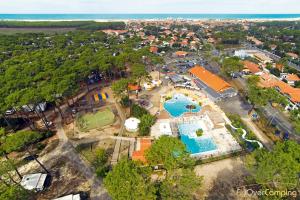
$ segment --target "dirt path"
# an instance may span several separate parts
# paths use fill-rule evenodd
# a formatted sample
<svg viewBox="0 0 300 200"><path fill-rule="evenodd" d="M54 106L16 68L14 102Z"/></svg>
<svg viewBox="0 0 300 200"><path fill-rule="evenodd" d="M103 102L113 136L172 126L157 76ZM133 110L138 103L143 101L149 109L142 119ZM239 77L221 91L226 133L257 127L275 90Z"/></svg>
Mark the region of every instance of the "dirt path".
<svg viewBox="0 0 300 200"><path fill-rule="evenodd" d="M196 166L195 173L199 176L203 176L204 178L202 186L201 192L203 196L200 198L206 199L218 199L218 198L222 199L222 196L224 197L223 199L228 199L230 195L234 196L233 191L234 186L238 184L243 179L242 177L247 175L246 171L244 166L243 157L233 157L235 158L230 158L210 163ZM227 188L226 190L222 192L223 188ZM215 196L215 195L220 196L217 198Z"/></svg>
<svg viewBox="0 0 300 200"><path fill-rule="evenodd" d="M58 147L49 153L43 156L38 158L40 162L44 163L45 166L49 169L62 157L66 158L68 159L64 162L68 162L83 175L90 184L91 188L90 196L91 200L105 200L110 199L102 183L102 179L98 178L95 173L86 160L81 157L80 156L71 143L68 139L62 126L60 117L58 117L55 122L57 131L57 135L59 139L59 143ZM32 169L40 168L39 167L36 162L31 162L26 165L22 166L20 169L21 172L26 173Z"/></svg>
<svg viewBox="0 0 300 200"><path fill-rule="evenodd" d="M94 171L85 160L81 158L72 145L69 141L62 127L60 118L59 117L56 123L57 129L57 134L59 138L60 142L59 147L62 148L55 152L62 153L68 158L68 159L75 168L83 174L90 183L92 187L91 188L90 199L95 200L110 199L106 191L103 186L102 181L100 178L96 177L96 173Z"/></svg>

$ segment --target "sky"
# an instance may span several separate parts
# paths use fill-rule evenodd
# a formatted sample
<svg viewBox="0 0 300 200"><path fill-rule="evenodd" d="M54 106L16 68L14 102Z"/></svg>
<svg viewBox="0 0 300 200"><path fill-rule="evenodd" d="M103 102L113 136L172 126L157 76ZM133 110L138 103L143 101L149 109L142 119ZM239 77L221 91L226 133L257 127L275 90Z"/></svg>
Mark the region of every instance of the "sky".
<svg viewBox="0 0 300 200"><path fill-rule="evenodd" d="M61 13L95 13L99 14L106 13L183 13L188 13L205 14L209 13L240 14L283 14L285 13L300 14L300 0L0 0L0 13L4 14L11 13L30 13L28 14L37 13L52 13L56 14Z"/></svg>

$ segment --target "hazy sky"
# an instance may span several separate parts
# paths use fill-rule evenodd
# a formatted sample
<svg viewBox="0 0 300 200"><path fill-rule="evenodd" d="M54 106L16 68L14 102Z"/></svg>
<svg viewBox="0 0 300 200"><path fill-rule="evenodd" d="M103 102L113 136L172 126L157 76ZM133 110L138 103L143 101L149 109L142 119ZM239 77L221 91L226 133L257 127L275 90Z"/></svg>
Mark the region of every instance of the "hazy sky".
<svg viewBox="0 0 300 200"><path fill-rule="evenodd" d="M0 13L200 13L242 13L240 14L249 13L289 13L300 14L300 0L0 0Z"/></svg>

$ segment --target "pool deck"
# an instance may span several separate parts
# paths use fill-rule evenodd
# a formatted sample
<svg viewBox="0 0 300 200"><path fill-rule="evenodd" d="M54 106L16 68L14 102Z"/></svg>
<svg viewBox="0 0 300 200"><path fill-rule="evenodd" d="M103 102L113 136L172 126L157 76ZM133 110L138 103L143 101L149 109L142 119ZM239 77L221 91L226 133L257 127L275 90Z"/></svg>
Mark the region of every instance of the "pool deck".
<svg viewBox="0 0 300 200"><path fill-rule="evenodd" d="M230 121L222 110L201 91L194 91L182 88L173 88L161 94L160 99L160 112L158 116L157 124L153 126L153 129L151 129L151 135L155 136L155 138L159 137L158 131L157 127L159 123L170 123L173 131L173 136L177 136L180 134L177 126L181 123L190 123L194 121L202 121L201 124L207 124L207 122L203 121L206 117L212 122L212 126L205 130L203 135L207 137L207 136L212 138L218 149L215 150L193 154L191 156L202 159L205 158L216 157L233 153L233 152L237 152L242 150L241 146L238 143L230 133L225 126L225 124L230 124ZM179 93L183 94L188 96L187 97L196 102L201 102L201 110L196 113L185 113L179 117L172 117L164 108L164 104L166 97L173 97L173 95Z"/></svg>

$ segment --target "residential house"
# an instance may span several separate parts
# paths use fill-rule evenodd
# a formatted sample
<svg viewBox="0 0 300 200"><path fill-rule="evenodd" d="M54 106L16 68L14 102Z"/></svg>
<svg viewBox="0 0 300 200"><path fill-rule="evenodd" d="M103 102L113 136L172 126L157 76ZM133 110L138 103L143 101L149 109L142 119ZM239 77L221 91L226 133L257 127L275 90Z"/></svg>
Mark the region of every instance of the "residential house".
<svg viewBox="0 0 300 200"><path fill-rule="evenodd" d="M183 39L181 43L181 47L187 47L189 43L188 39Z"/></svg>
<svg viewBox="0 0 300 200"><path fill-rule="evenodd" d="M299 79L298 75L294 74L282 73L280 75L280 79L282 80L286 80L289 85L293 86L296 84L294 83L300 81L300 77Z"/></svg>
<svg viewBox="0 0 300 200"><path fill-rule="evenodd" d="M287 53L287 55L293 59L294 59L294 60L299 58L299 55L295 53L291 52Z"/></svg>
<svg viewBox="0 0 300 200"><path fill-rule="evenodd" d="M185 58L188 54L188 52L182 51L177 51L176 53L175 51L175 56L181 58Z"/></svg>
<svg viewBox="0 0 300 200"><path fill-rule="evenodd" d="M281 72L285 71L284 70L284 65L280 63L276 63L275 65L275 69L276 68Z"/></svg>
<svg viewBox="0 0 300 200"><path fill-rule="evenodd" d="M269 57L263 53L259 52L258 52L253 54L254 58L255 58L259 61L264 64L271 63L274 61Z"/></svg>
<svg viewBox="0 0 300 200"><path fill-rule="evenodd" d="M158 53L158 47L156 46L151 46L150 48L150 52L156 54Z"/></svg>
<svg viewBox="0 0 300 200"><path fill-rule="evenodd" d="M246 61L242 61L242 62L244 66L243 72L246 74L260 75L262 74L262 70L260 69L259 65L250 61L244 60Z"/></svg>
<svg viewBox="0 0 300 200"><path fill-rule="evenodd" d="M292 110L300 108L300 88L295 88L284 82L280 80L279 80L275 77L265 73L264 74L260 76L260 79L259 86L267 88L274 88L278 91L285 96L286 96L289 101L289 105L284 109L288 110Z"/></svg>

